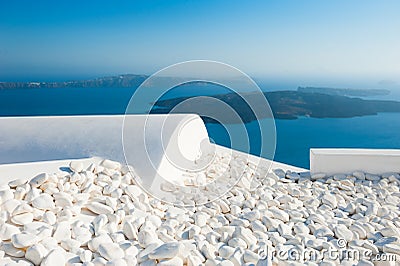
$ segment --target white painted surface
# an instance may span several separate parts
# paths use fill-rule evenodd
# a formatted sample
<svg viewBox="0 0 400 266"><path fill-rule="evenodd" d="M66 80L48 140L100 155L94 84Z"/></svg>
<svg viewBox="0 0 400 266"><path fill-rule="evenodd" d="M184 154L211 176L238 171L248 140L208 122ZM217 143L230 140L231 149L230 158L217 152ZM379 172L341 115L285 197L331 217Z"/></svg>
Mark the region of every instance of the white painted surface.
<svg viewBox="0 0 400 266"><path fill-rule="evenodd" d="M361 171L374 174L380 174L390 172L396 172L400 173L400 150L380 149L310 149L310 169L312 173L321 173L321 172L329 174L344 173L351 173L355 171Z"/></svg>
<svg viewBox="0 0 400 266"><path fill-rule="evenodd" d="M8 163L27 162L98 156L108 158L122 162L124 161L122 145L122 138L124 115L112 115L108 116L61 116L39 117L0 117L0 164ZM186 156L191 157L195 156L197 146L193 144L196 140L208 137L204 124L197 115L189 115L175 114L171 115L127 115L126 127L131 133L135 133L134 139L143 142L144 126L148 122L147 140L151 142L159 138L163 129L163 144L167 147L172 137L177 135L176 127L183 132L180 141ZM183 123L188 120L192 123Z"/></svg>
<svg viewBox="0 0 400 266"><path fill-rule="evenodd" d="M121 138L121 132L123 116L56 116L52 117L8 117L0 118L0 163L11 163L56 160L71 158L79 158L95 156L106 156L112 158L121 158L122 151Z"/></svg>
<svg viewBox="0 0 400 266"><path fill-rule="evenodd" d="M148 184L145 187L153 186L151 184L159 185L162 179L181 185L183 184L183 176L194 164L194 160L209 149L210 143L206 128L202 120L198 115L190 114L170 114L168 115L155 115L143 116L147 119L138 119L136 115L126 116L124 123L123 134L123 142L126 159L126 163L134 167L137 174L146 178L143 182Z"/></svg>
<svg viewBox="0 0 400 266"><path fill-rule="evenodd" d="M157 172L171 179L175 178L179 180L179 176L182 171L174 166L168 156L172 158L176 154L183 154L188 160L192 160L199 155L200 143L209 143L208 136L205 126L199 116L191 114L172 114L168 115L135 115L87 116L15 117L8 117L0 118L0 164L71 159L94 157L101 157L125 163L124 148L127 155L128 163L136 168L139 175L148 176L153 175ZM123 147L123 132L125 146Z"/></svg>
<svg viewBox="0 0 400 266"><path fill-rule="evenodd" d="M40 173L59 173L67 170L68 167L71 160L69 158L65 160L44 161L40 162L19 163L11 164L4 164L0 165L0 185L6 184L10 181L20 179L28 180ZM98 162L101 158L87 158L85 159L79 159L85 166L89 166L93 162Z"/></svg>

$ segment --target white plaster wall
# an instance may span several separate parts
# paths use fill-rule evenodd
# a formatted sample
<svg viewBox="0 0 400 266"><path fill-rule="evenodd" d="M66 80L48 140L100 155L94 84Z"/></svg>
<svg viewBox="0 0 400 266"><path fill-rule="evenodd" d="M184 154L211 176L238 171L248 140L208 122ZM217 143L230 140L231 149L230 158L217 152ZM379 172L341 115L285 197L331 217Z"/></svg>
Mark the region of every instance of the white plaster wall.
<svg viewBox="0 0 400 266"><path fill-rule="evenodd" d="M128 155L128 163L135 167L140 175L147 176L154 175L156 171L167 174L170 178L179 178L181 170L174 167L165 155L172 156L177 153L182 154L192 161L198 155L201 141L209 143L208 136L205 126L199 116L191 114L172 114L170 115L141 115L81 116L22 117L10 117L0 118L0 164L84 158L96 156L110 159L125 163L124 151L122 141L124 132L125 146L125 151Z"/></svg>
<svg viewBox="0 0 400 266"><path fill-rule="evenodd" d="M113 115L109 116L62 116L40 117L0 117L0 164L9 163L41 161L46 160L55 160L69 158L78 158L95 156L104 157L123 162L124 158L122 149L123 115ZM163 145L168 146L169 141L179 133L180 137L180 147L188 157L193 158L196 147L193 142L201 139L208 138L207 132L203 123L197 115L189 115L176 114L172 115L126 115L126 132L132 133L130 137L141 143L144 138L144 132L143 128L146 122L148 123L147 138L149 142L159 141L163 130ZM180 128L181 132L176 132L174 128ZM189 123L183 123L188 120L192 121Z"/></svg>
<svg viewBox="0 0 400 266"><path fill-rule="evenodd" d="M391 172L395 172L400 173L400 150L382 149L310 149L310 169L312 173L326 173L330 174L345 173L351 173L355 171L361 171L374 174L381 174Z"/></svg>

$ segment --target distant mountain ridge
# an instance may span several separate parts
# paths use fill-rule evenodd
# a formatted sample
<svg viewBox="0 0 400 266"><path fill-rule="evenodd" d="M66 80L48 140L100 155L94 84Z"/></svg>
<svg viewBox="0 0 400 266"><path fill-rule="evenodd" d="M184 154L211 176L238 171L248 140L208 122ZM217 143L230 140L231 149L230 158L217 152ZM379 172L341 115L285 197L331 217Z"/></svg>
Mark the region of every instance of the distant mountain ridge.
<svg viewBox="0 0 400 266"><path fill-rule="evenodd" d="M86 88L109 87L138 87L148 76L144 75L124 74L124 75L104 77L94 79L84 80L69 81L55 82L0 82L0 89L25 88Z"/></svg>
<svg viewBox="0 0 400 266"><path fill-rule="evenodd" d="M331 95L342 96L366 97L371 96L377 96L388 95L390 94L390 90L382 89L360 89L340 88L318 87L298 87L297 91L305 93L318 93Z"/></svg>

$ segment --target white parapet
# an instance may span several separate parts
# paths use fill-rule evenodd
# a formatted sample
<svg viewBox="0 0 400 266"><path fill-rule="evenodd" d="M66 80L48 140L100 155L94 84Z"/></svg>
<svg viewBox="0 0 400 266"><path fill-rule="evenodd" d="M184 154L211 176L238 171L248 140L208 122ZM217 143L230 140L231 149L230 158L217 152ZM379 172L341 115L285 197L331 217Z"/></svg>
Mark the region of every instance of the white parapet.
<svg viewBox="0 0 400 266"><path fill-rule="evenodd" d="M351 173L357 171L361 171L373 174L381 174L389 172L400 172L400 150L386 149L310 149L310 171L313 173L325 173L329 174L346 173Z"/></svg>
<svg viewBox="0 0 400 266"><path fill-rule="evenodd" d="M163 172L171 178L178 178L180 170L175 167L169 157L179 154L189 161L195 160L199 156L201 144L203 149L210 143L204 123L199 116L192 114L170 114L168 115L126 115L90 116L62 116L40 117L8 117L0 118L0 164L71 159L94 157L101 157L125 163L124 149L129 164L133 165L143 176L154 175L154 171Z"/></svg>

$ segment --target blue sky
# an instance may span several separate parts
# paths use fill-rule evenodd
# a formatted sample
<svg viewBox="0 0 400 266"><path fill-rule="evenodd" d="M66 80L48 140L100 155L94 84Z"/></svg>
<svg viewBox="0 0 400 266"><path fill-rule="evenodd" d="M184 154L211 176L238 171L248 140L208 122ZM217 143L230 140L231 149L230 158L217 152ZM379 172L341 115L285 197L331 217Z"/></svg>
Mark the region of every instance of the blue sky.
<svg viewBox="0 0 400 266"><path fill-rule="evenodd" d="M271 1L131 1L62 1L0 1L0 79L5 80L17 79L90 77L121 73L139 73L150 74L173 63L194 59L207 59L220 61L230 64L255 77L270 79L325 80L369 80L373 85L381 81L400 82L400 1L351 1L347 0L325 1L287 1L283 0Z"/></svg>

